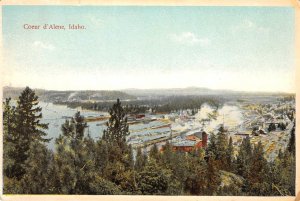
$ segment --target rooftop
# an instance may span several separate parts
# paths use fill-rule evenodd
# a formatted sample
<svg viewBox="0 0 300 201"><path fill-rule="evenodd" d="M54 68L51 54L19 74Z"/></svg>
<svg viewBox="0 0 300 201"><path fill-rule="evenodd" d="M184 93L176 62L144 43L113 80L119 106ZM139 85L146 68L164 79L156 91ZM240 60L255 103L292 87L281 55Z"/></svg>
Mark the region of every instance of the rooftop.
<svg viewBox="0 0 300 201"><path fill-rule="evenodd" d="M177 146L178 147L183 146L187 147L185 146L194 147L196 143L195 141L187 140L183 140L173 143L173 146Z"/></svg>

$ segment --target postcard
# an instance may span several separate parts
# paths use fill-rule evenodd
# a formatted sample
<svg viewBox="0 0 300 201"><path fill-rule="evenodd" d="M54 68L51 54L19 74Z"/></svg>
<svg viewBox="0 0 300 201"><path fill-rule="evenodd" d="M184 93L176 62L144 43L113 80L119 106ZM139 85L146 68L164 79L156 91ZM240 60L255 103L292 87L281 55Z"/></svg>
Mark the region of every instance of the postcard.
<svg viewBox="0 0 300 201"><path fill-rule="evenodd" d="M233 5L169 4L154 3L150 5L134 4L86 4L82 3L64 4L25 5L4 3L2 7L2 73L1 77L2 103L1 131L2 135L2 196L3 200L78 199L182 199L186 200L211 199L226 199L230 200L247 199L295 200L300 189L296 184L296 118L296 106L297 38L297 18L299 7L288 5L237 6Z"/></svg>

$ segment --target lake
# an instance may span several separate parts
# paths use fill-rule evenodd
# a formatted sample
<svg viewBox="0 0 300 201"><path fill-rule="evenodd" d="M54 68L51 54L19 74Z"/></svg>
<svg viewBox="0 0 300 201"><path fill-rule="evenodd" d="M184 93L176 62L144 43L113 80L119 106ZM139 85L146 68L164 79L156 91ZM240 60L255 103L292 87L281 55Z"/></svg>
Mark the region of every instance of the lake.
<svg viewBox="0 0 300 201"><path fill-rule="evenodd" d="M68 117L72 117L78 111L84 116L86 117L93 116L108 115L108 113L95 111L89 111L85 110L68 108L67 106L63 105L56 105L52 103L40 102L39 104L42 108L42 112L43 116L42 121L44 123L48 123L50 127L46 131L48 134L47 138L48 137L53 139L49 142L48 148L49 147L50 149L54 149L55 138L56 138L62 133L61 130L61 126L65 121L67 116ZM101 137L106 126L104 125L97 126L97 124L102 123L100 122L88 122L88 128L86 129L86 133L88 133L95 139Z"/></svg>

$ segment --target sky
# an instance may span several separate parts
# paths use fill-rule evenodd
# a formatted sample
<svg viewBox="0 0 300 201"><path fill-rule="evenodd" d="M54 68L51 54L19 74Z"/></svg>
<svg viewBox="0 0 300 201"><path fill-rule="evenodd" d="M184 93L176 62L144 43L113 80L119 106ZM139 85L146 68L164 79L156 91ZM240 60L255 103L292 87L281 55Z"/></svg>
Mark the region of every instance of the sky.
<svg viewBox="0 0 300 201"><path fill-rule="evenodd" d="M100 89L111 90L131 88L147 89L152 88L169 88L202 87L214 89L224 89L248 91L270 91L295 92L295 34L294 9L289 7L176 7L101 6L2 6L4 61L5 66L2 70L2 84L18 87L28 86L34 88L40 88L58 90L89 90ZM42 29L43 24L65 25L66 30L56 30ZM79 24L86 27L81 30L68 30L68 24ZM24 29L24 24L35 25L40 25L41 29L35 30Z"/></svg>

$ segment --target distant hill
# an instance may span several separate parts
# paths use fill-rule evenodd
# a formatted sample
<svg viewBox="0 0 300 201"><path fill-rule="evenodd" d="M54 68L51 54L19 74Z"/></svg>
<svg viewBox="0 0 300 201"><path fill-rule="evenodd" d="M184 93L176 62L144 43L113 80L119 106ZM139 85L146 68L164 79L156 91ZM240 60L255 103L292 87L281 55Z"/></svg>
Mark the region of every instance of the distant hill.
<svg viewBox="0 0 300 201"><path fill-rule="evenodd" d="M216 90L207 88L197 87L188 87L184 88L180 88L160 89L125 89L120 91L136 96L172 96L176 95L181 96L187 96L191 95L195 96L202 95L209 95L226 94L230 93L231 94L235 94L240 93L240 92L228 90Z"/></svg>
<svg viewBox="0 0 300 201"><path fill-rule="evenodd" d="M187 88L180 88L160 89L128 89L120 90L126 93L131 94L137 96L167 96L186 95L205 95L216 94L217 91L215 90L210 89L206 88L189 87Z"/></svg>
<svg viewBox="0 0 300 201"><path fill-rule="evenodd" d="M115 100L118 98L122 100L135 100L136 98L135 96L127 94L127 93L119 91L99 90L89 90L75 91L77 90L63 91L48 90L40 89L34 89L34 90L39 97L39 100L47 102L75 102L98 101L104 101ZM10 97L14 99L16 99L24 89L25 88L5 87L3 89L3 98L7 98Z"/></svg>
<svg viewBox="0 0 300 201"><path fill-rule="evenodd" d="M153 99L165 97L178 96L211 96L230 97L230 98L234 97L247 98L252 97L255 99L262 98L272 96L285 95L289 95L288 93L274 92L249 92L226 90L216 90L207 88L193 87L188 87L186 88L181 88L159 89L134 89L112 90L76 90L58 91L54 90L34 89L36 93L41 101L50 102L84 102L93 101L97 102L106 101L112 101L118 98L122 100L134 100ZM3 90L3 98L10 97L14 99L18 97L24 88L4 87Z"/></svg>
<svg viewBox="0 0 300 201"><path fill-rule="evenodd" d="M206 88L196 87L189 87L185 88L179 88L159 89L124 89L120 91L136 96L174 96L199 95L258 95L262 96L265 95L269 96L270 95L282 95L287 93L275 92L247 92L243 91L223 90L218 90Z"/></svg>

